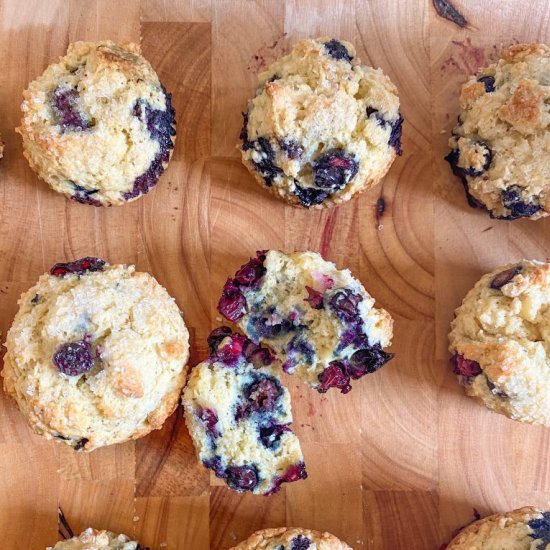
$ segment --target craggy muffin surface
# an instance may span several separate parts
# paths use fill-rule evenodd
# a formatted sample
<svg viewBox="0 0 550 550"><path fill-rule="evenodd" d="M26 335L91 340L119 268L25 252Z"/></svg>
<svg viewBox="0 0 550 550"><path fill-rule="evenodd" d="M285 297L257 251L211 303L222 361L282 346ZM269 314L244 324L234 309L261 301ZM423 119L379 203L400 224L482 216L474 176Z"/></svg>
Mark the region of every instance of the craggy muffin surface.
<svg viewBox="0 0 550 550"><path fill-rule="evenodd" d="M470 78L462 87L460 97L460 114L449 143L452 150L446 158L455 174L462 179L470 205L487 209L493 218L512 220L523 217L537 219L548 215L550 211L550 135L548 131L550 123L550 48L543 44L521 44L512 46L503 51L501 59Z"/></svg>
<svg viewBox="0 0 550 550"><path fill-rule="evenodd" d="M517 263L509 264L483 276L464 299L461 306L456 310L449 337L452 367L465 387L466 393L476 398L490 409L516 420L550 426L550 282L550 263L524 260Z"/></svg>
<svg viewBox="0 0 550 550"><path fill-rule="evenodd" d="M3 374L5 391L13 397L34 431L48 438L63 442L79 450L87 450L140 437L162 426L165 419L175 409L185 380L188 356L188 333L176 303L151 275L134 271L134 266L110 265L97 258L87 258L66 264L58 264L40 278L37 284L20 297L18 312L7 335Z"/></svg>
<svg viewBox="0 0 550 550"><path fill-rule="evenodd" d="M156 73L135 44L118 45L110 41L97 42L77 42L70 45L66 55L57 63L51 64L25 91L22 107L23 117L19 131L23 139L24 153L34 171L55 190L78 202L99 206L119 205L134 200L154 186L167 165L170 158L175 137L175 112L171 105L171 97L161 84Z"/></svg>
<svg viewBox="0 0 550 550"><path fill-rule="evenodd" d="M48 547L47 550L150 550L143 547L136 541L132 541L125 535L117 535L111 532L102 530L101 531L90 528L84 530L81 534L72 538L59 542L53 547Z"/></svg>
<svg viewBox="0 0 550 550"><path fill-rule="evenodd" d="M211 355L204 361L192 369L182 400L185 410L185 420L202 463L225 481L230 488L239 492L249 491L255 494L270 494L278 491L282 483L296 481L307 478L302 453L298 439L291 429L292 416L289 392L281 383L272 365L275 360L270 351L255 344L240 334L233 334L228 327L220 327L212 332L208 339Z"/></svg>
<svg viewBox="0 0 550 550"><path fill-rule="evenodd" d="M393 320L384 309L374 307L374 300L349 270L340 270L332 263L324 260L317 252L297 252L289 254L274 250L261 251L226 282L217 310L229 320L236 322L252 341L269 345L283 363L282 367L288 374L295 374L320 392L325 392L332 387L340 389L344 393L351 391L351 381L381 368L393 355L383 350L391 344Z"/></svg>
<svg viewBox="0 0 550 550"><path fill-rule="evenodd" d="M253 534L245 541L238 544L229 550L352 550L348 545L329 533L325 533L299 528L289 528L284 527L261 530Z"/></svg>
<svg viewBox="0 0 550 550"><path fill-rule="evenodd" d="M477 521L462 529L445 548L447 550L550 550L550 513L529 506L503 514L496 514Z"/></svg>
<svg viewBox="0 0 550 550"><path fill-rule="evenodd" d="M302 40L296 44L290 54L279 59L259 75L259 84L255 97L249 101L241 135L242 143L241 148L243 161L258 182L289 203L307 208L332 206L348 200L354 195L375 185L385 175L400 150L402 117L396 88L381 70L361 65L351 44L328 38Z"/></svg>

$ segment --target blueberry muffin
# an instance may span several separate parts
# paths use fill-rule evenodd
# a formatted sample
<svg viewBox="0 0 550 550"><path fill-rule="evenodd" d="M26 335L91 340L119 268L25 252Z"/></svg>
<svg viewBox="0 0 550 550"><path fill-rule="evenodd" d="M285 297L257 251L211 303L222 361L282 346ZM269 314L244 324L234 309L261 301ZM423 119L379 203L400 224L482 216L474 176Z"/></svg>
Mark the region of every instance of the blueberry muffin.
<svg viewBox="0 0 550 550"><path fill-rule="evenodd" d="M269 350L258 346L240 334L235 334L227 327L220 327L212 332L208 338L211 355L204 361L192 369L182 399L185 411L185 420L202 464L214 471L217 477L223 478L230 488L239 492L249 491L255 494L271 494L278 491L283 482L293 482L307 477L299 441L290 428L292 420L289 392L281 383L273 367L274 358Z"/></svg>
<svg viewBox="0 0 550 550"><path fill-rule="evenodd" d="M150 550L142 546L137 541L132 541L125 535L117 535L111 532L102 530L100 531L90 528L83 531L80 535L57 543L54 547L48 547L47 550L140 550Z"/></svg>
<svg viewBox="0 0 550 550"><path fill-rule="evenodd" d="M451 362L454 372L465 387L467 394L474 397L490 409L516 420L550 426L550 359L547 351L550 347L550 263L524 260L517 263L506 265L484 276L465 297L451 324L450 341Z"/></svg>
<svg viewBox="0 0 550 550"><path fill-rule="evenodd" d="M244 541L229 550L352 550L349 546L329 533L323 533L316 531L298 528L288 528L283 527L257 531Z"/></svg>
<svg viewBox="0 0 550 550"><path fill-rule="evenodd" d="M452 150L446 158L455 174L462 180L470 206L487 209L492 218L511 220L522 218L536 219L547 216L550 210L550 142L547 137L550 124L550 90L548 83L550 76L550 48L543 44L513 45L502 52L502 59L482 70L463 85L460 96L460 113L449 144Z"/></svg>
<svg viewBox="0 0 550 550"><path fill-rule="evenodd" d="M236 322L252 341L269 345L283 361L282 367L288 374L295 374L322 393L333 387L344 393L351 391L351 380L376 371L394 356L383 349L391 344L393 320L384 309L374 307L374 300L348 270L338 270L333 263L324 260L319 254L312 252L299 252L288 254L275 250L261 251L226 282L217 310L230 321Z"/></svg>
<svg viewBox="0 0 550 550"><path fill-rule="evenodd" d="M444 549L451 550L544 550L550 549L550 513L530 507L526 507L507 513L493 515L477 521L462 529Z"/></svg>
<svg viewBox="0 0 550 550"><path fill-rule="evenodd" d="M401 127L403 120L399 110L399 101L396 88L381 70L362 65L351 44L328 38L302 40L296 44L290 54L278 60L261 73L255 97L249 101L241 134L241 149L243 161L257 181L276 195L291 204L303 207L330 207L348 200L356 194L374 186L382 179L401 150Z"/></svg>
<svg viewBox="0 0 550 550"><path fill-rule="evenodd" d="M134 266L110 265L97 258L85 258L74 262L56 265L47 273L41 276L37 284L21 296L18 311L7 336L3 375L5 391L13 397L35 432L48 438L60 441L79 450L92 450L99 447L141 437L160 426L176 407L185 380L188 356L188 333L177 304L150 274L134 272Z"/></svg>
<svg viewBox="0 0 550 550"><path fill-rule="evenodd" d="M23 139L24 153L34 171L55 190L78 202L99 206L119 205L136 199L153 187L168 164L175 139L175 112L171 105L171 97L163 87L149 62L142 57L138 46L134 44L118 45L109 41L97 42L77 42L70 45L66 55L57 63L51 65L32 83L24 94L22 123L18 131Z"/></svg>

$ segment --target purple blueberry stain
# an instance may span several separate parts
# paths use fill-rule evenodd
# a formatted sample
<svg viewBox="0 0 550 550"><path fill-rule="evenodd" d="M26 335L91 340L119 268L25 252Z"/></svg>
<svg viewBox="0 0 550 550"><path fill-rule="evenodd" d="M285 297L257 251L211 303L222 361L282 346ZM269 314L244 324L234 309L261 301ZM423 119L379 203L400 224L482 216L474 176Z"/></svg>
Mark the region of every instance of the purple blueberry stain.
<svg viewBox="0 0 550 550"><path fill-rule="evenodd" d="M358 171L359 165L356 160L342 149L336 148L328 150L313 162L312 167L314 175L314 183L318 188L335 192L345 187L354 178Z"/></svg>
<svg viewBox="0 0 550 550"><path fill-rule="evenodd" d="M304 462L301 462L290 466L285 473L281 476L274 479L273 486L271 490L266 494L269 495L276 493L280 490L282 483L288 483L297 481L307 479L308 476Z"/></svg>
<svg viewBox="0 0 550 550"><path fill-rule="evenodd" d="M523 266L520 264L497 274L491 281L490 285L489 285L491 289L500 290L504 286L510 282L519 274L523 271Z"/></svg>
<svg viewBox="0 0 550 550"><path fill-rule="evenodd" d="M93 257L86 257L72 262L55 264L50 270L50 274L54 276L61 277L70 274L75 274L79 276L92 272L99 272L103 271L106 265L105 261L99 258Z"/></svg>
<svg viewBox="0 0 550 550"><path fill-rule="evenodd" d="M57 87L52 93L50 99L55 121L61 127L62 132L71 131L83 131L93 127L93 122L79 107L80 98L77 90L72 88L67 88Z"/></svg>
<svg viewBox="0 0 550 550"><path fill-rule="evenodd" d="M225 478L229 487L239 492L253 491L259 482L258 472L255 466L251 465L243 465L241 466L229 466L225 471Z"/></svg>
<svg viewBox="0 0 550 550"><path fill-rule="evenodd" d="M213 470L217 478L225 478L225 471L222 465L221 457L215 456L210 459L204 460L203 465L207 468Z"/></svg>
<svg viewBox="0 0 550 550"><path fill-rule="evenodd" d="M168 163L173 146L173 142L172 138L176 133L174 128L175 122L175 111L171 102L171 94L162 87L165 99L165 109L163 110L154 108L146 101L142 99L138 100L133 108L133 115L141 120L146 126L151 138L159 143L159 150L153 159L148 169L135 180L131 191L125 193L122 197L126 200L130 200L148 192L157 182L159 178L164 171L164 166Z"/></svg>
<svg viewBox="0 0 550 550"><path fill-rule="evenodd" d="M81 340L64 344L58 347L54 354L52 359L55 367L59 372L68 376L77 376L85 373L91 370L94 366L94 354L90 342L90 337L87 335Z"/></svg>
<svg viewBox="0 0 550 550"><path fill-rule="evenodd" d="M351 62L353 58L350 54L346 47L340 42L335 39L331 39L331 40L324 43L325 50L331 57L337 60L344 60L348 62Z"/></svg>

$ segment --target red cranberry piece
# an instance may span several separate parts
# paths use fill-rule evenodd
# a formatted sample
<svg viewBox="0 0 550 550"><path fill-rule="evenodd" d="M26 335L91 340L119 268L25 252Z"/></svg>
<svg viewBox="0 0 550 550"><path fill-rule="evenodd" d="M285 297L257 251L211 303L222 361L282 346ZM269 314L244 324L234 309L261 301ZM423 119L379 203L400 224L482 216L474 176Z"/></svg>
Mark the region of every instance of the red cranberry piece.
<svg viewBox="0 0 550 550"><path fill-rule="evenodd" d="M234 281L243 286L250 286L254 285L262 278L266 271L265 267L263 266L263 262L265 259L265 255L259 255L258 257L252 259L247 263L243 265L235 275Z"/></svg>
<svg viewBox="0 0 550 550"><path fill-rule="evenodd" d="M258 485L258 476L256 468L253 466L243 465L245 466L229 466L225 471L226 480L229 487L240 492L247 491L251 491Z"/></svg>
<svg viewBox="0 0 550 550"><path fill-rule="evenodd" d="M323 44L328 54L332 57L337 60L343 60L351 62L353 58L349 53L346 47L340 42L335 39L332 39Z"/></svg>
<svg viewBox="0 0 550 550"><path fill-rule="evenodd" d="M94 359L89 339L86 337L82 340L61 345L56 351L53 356L53 362L58 371L69 376L76 376L85 373L92 369L94 365Z"/></svg>
<svg viewBox="0 0 550 550"><path fill-rule="evenodd" d="M217 306L218 311L227 319L234 322L238 320L246 314L246 300L239 287L235 285L232 279L228 279L224 287L222 295Z"/></svg>
<svg viewBox="0 0 550 550"><path fill-rule="evenodd" d="M494 289L499 290L505 285L512 281L515 276L522 272L523 268L523 265L518 265L502 272L496 275L492 280L490 284L490 288Z"/></svg>
<svg viewBox="0 0 550 550"><path fill-rule="evenodd" d="M354 178L358 171L359 166L356 160L349 155L342 149L329 149L314 162L312 166L314 173L314 182L317 187L334 191L340 190Z"/></svg>
<svg viewBox="0 0 550 550"><path fill-rule="evenodd" d="M302 535L298 535L298 536L292 539L291 543L290 550L307 550L311 545L311 540L308 538Z"/></svg>
<svg viewBox="0 0 550 550"><path fill-rule="evenodd" d="M330 363L318 377L320 384L317 389L321 393L325 393L332 387L340 389L343 394L347 393L352 389L350 383L350 378L346 372L345 366L340 362L335 361Z"/></svg>
<svg viewBox="0 0 550 550"><path fill-rule="evenodd" d="M214 353L219 345L224 339L232 334L231 328L224 326L215 329L211 332L207 338L208 345L211 352Z"/></svg>
<svg viewBox="0 0 550 550"><path fill-rule="evenodd" d="M451 357L451 363L453 368L453 372L458 375L461 375L468 378L477 376L483 372L478 362L468 359L461 355L456 354Z"/></svg>
<svg viewBox="0 0 550 550"><path fill-rule="evenodd" d="M53 266L50 271L50 274L55 276L62 277L68 274L73 274L82 275L88 272L96 272L103 271L106 264L106 262L100 258L86 257L75 261L67 263L58 263Z"/></svg>
<svg viewBox="0 0 550 550"><path fill-rule="evenodd" d="M269 412L274 410L276 404L282 393L281 385L273 378L265 377L254 383L244 392L248 402L248 408L253 412Z"/></svg>
<svg viewBox="0 0 550 550"><path fill-rule="evenodd" d="M217 425L218 423L218 418L214 410L206 408L200 408L197 412L197 416L205 426L206 430L211 436L216 437L220 435L220 433Z"/></svg>
<svg viewBox="0 0 550 550"><path fill-rule="evenodd" d="M316 309L322 309L324 305L324 301L323 296L320 292L306 285L306 289L308 293L308 297L304 300L307 301L311 308Z"/></svg>
<svg viewBox="0 0 550 550"><path fill-rule="evenodd" d="M334 293L329 302L332 309L335 311L339 318L345 321L353 321L358 313L357 306L363 299L361 295L355 294L349 289L341 289Z"/></svg>

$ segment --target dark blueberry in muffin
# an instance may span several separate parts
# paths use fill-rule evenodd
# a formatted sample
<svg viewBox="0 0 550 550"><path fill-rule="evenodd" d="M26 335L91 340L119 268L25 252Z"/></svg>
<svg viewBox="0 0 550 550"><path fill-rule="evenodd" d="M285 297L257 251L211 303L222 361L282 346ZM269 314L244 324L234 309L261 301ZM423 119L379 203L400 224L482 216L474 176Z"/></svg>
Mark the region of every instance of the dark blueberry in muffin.
<svg viewBox="0 0 550 550"><path fill-rule="evenodd" d="M490 284L490 288L497 290L500 290L502 286L507 284L517 275L522 272L523 268L522 264L513 267L498 274L493 278Z"/></svg>
<svg viewBox="0 0 550 550"><path fill-rule="evenodd" d="M240 285L249 287L250 286L256 286L265 273L266 270L263 264L265 260L265 254L261 251L257 253L257 257L252 259L247 263L243 265L235 275L234 281Z"/></svg>
<svg viewBox="0 0 550 550"><path fill-rule="evenodd" d="M489 389L493 395L495 395L501 398L506 398L509 396L504 392L498 390L494 383L488 378L486 376L486 382Z"/></svg>
<svg viewBox="0 0 550 550"><path fill-rule="evenodd" d="M529 527L534 531L529 536L539 541L539 548L542 543L543 548L546 545L550 544L550 512L545 512L542 514L542 518L534 519L528 522Z"/></svg>
<svg viewBox="0 0 550 550"><path fill-rule="evenodd" d="M251 145L259 154L261 158L259 161L253 160L256 169L263 178L268 187L272 185L272 182L275 177L284 172L274 163L275 157L275 153L268 139L261 137Z"/></svg>
<svg viewBox="0 0 550 550"><path fill-rule="evenodd" d="M313 361L315 353L311 344L306 340L305 340L301 334L298 334L291 339L286 348L287 359L282 366L283 370L288 373L295 367L298 362L303 362L310 365L313 364Z"/></svg>
<svg viewBox="0 0 550 550"><path fill-rule="evenodd" d="M258 483L258 476L256 468L251 465L245 465L241 466L229 466L225 471L225 475L228 486L233 489L240 492L253 490Z"/></svg>
<svg viewBox="0 0 550 550"><path fill-rule="evenodd" d="M68 274L73 274L82 275L88 272L94 272L103 271L106 262L100 258L86 257L72 262L55 264L50 270L50 274L55 276L62 277Z"/></svg>
<svg viewBox="0 0 550 550"><path fill-rule="evenodd" d="M224 286L223 291L217 306L218 311L227 319L234 322L244 316L246 312L246 300L238 286L236 286L232 279L228 279Z"/></svg>
<svg viewBox="0 0 550 550"><path fill-rule="evenodd" d="M89 371L94 367L94 358L90 342L88 336L81 340L61 345L56 351L53 356L53 361L54 365L58 371L68 376L75 376L80 375Z"/></svg>
<svg viewBox="0 0 550 550"><path fill-rule="evenodd" d="M94 195L100 191L97 189L88 189L77 184L72 181L74 192L70 199L83 204L88 204L94 206L102 206L101 202L94 198Z"/></svg>
<svg viewBox="0 0 550 550"><path fill-rule="evenodd" d="M197 412L197 416L201 421L204 425L207 433L213 437L219 436L220 434L218 427L218 418L215 412L211 409L206 409L200 408Z"/></svg>
<svg viewBox="0 0 550 550"><path fill-rule="evenodd" d="M40 295L36 294L35 294L33 298L32 297L31 302L34 306L35 305L40 302Z"/></svg>
<svg viewBox="0 0 550 550"><path fill-rule="evenodd" d="M394 354L386 352L381 348L380 344L375 344L374 346L359 350L353 354L349 361L349 365L346 366L346 370L352 379L357 379L368 373L372 373L381 368L386 363L393 358Z"/></svg>
<svg viewBox="0 0 550 550"><path fill-rule="evenodd" d="M495 78L492 76L488 75L484 75L477 78L477 82L483 83L484 84L486 93L490 93L495 91Z"/></svg>
<svg viewBox="0 0 550 550"><path fill-rule="evenodd" d="M56 87L51 96L51 103L56 123L61 126L63 132L68 131L81 131L89 129L93 124L89 117L79 109L79 94L76 89Z"/></svg>
<svg viewBox="0 0 550 550"><path fill-rule="evenodd" d="M259 432L259 438L262 443L266 448L274 450L278 448L282 434L291 431L289 425L279 425L276 424L265 427L260 427Z"/></svg>
<svg viewBox="0 0 550 550"><path fill-rule="evenodd" d="M476 169L472 166L465 168L458 166L458 164L460 157L460 151L456 149L451 150L449 154L444 158L450 165L453 172L457 177L464 178L465 176L476 177L483 175L490 167L492 160L492 151L486 143L478 140L475 145L482 149L484 161L482 166L480 169Z"/></svg>
<svg viewBox="0 0 550 550"><path fill-rule="evenodd" d="M311 540L308 538L302 535L298 535L298 536L292 539L291 543L290 550L307 550L311 545Z"/></svg>
<svg viewBox="0 0 550 550"><path fill-rule="evenodd" d="M215 329L211 332L207 338L207 342L211 353L214 353L217 349L219 345L224 339L232 334L232 330L228 327L222 326Z"/></svg>
<svg viewBox="0 0 550 550"><path fill-rule="evenodd" d="M303 147L295 141L291 139L284 139L279 142L281 148L286 154L289 158L294 160L300 158L304 151Z"/></svg>
<svg viewBox="0 0 550 550"><path fill-rule="evenodd" d="M353 58L349 53L346 47L340 42L335 39L331 39L331 40L323 44L328 54L335 59L340 60L342 59L348 62L351 62Z"/></svg>
<svg viewBox="0 0 550 550"><path fill-rule="evenodd" d="M354 178L358 171L359 166L356 160L353 158L342 149L333 148L324 153L311 165L314 173L314 182L316 186L333 192L342 189Z"/></svg>
<svg viewBox="0 0 550 550"><path fill-rule="evenodd" d="M89 439L87 438L82 438L76 442L73 448L76 451L81 451L89 441Z"/></svg>
<svg viewBox="0 0 550 550"><path fill-rule="evenodd" d="M257 381L253 383L248 387L244 389L244 395L247 400L246 407L251 412L270 412L274 410L282 393L282 388L279 382L274 378L265 376L261 376Z"/></svg>
<svg viewBox="0 0 550 550"><path fill-rule="evenodd" d="M165 97L165 110L154 109L147 101L143 100L136 101L133 111L133 115L143 121L146 125L151 138L159 143L159 150L146 172L137 177L134 182L132 190L124 194L124 199L129 200L148 192L156 183L164 171L164 166L168 163L173 146L172 136L176 134L174 127L175 123L175 112L171 102L171 95L162 87Z"/></svg>
<svg viewBox="0 0 550 550"><path fill-rule="evenodd" d="M510 214L504 217L504 219L512 220L524 217L530 217L542 209L541 205L537 202L527 202L523 200L520 186L512 186L512 187L502 190L501 194L501 198L503 206L510 210ZM538 199L533 196L534 201Z"/></svg>
<svg viewBox="0 0 550 550"><path fill-rule="evenodd" d="M295 325L290 319L284 318L277 312L276 308L272 307L265 310L260 307L253 307L247 326L247 332L253 341L258 341L262 338L275 338L287 334L296 329Z"/></svg>
<svg viewBox="0 0 550 550"><path fill-rule="evenodd" d="M321 204L328 197L330 193L324 190L311 187L302 187L295 183L294 193L304 207L308 208L314 205Z"/></svg>
<svg viewBox="0 0 550 550"><path fill-rule="evenodd" d="M225 344L222 346L218 344L215 354L213 357L216 360L222 361L232 368L241 358L243 354L243 350L248 340L244 335L233 333Z"/></svg>
<svg viewBox="0 0 550 550"><path fill-rule="evenodd" d="M451 363L453 370L455 374L463 376L467 378L471 378L477 376L483 372L478 362L466 358L461 355L456 354L451 357Z"/></svg>
<svg viewBox="0 0 550 550"><path fill-rule="evenodd" d="M400 113L398 119L391 124L391 132L389 140L389 145L394 148L397 154L400 155L402 154L401 144L402 132L402 125L404 120Z"/></svg>
<svg viewBox="0 0 550 550"><path fill-rule="evenodd" d="M316 309L322 309L324 306L324 301L323 294L319 292L308 286L305 286L307 293L308 291L308 296L305 301L307 301L311 308Z"/></svg>
<svg viewBox="0 0 550 550"><path fill-rule="evenodd" d="M239 136L243 143L242 148L245 151L249 149L253 146L253 143L248 140L248 112L242 112L243 120L243 124Z"/></svg>
<svg viewBox="0 0 550 550"><path fill-rule="evenodd" d="M358 313L357 308L358 304L363 300L362 296L358 294L354 294L350 289L340 289L334 293L330 299L329 304L331 308L341 320L350 322L354 320Z"/></svg>
<svg viewBox="0 0 550 550"><path fill-rule="evenodd" d="M350 378L346 372L345 366L340 362L334 361L318 376L320 384L317 389L321 393L325 393L331 388L335 388L340 389L343 394L348 393L351 389Z"/></svg>

